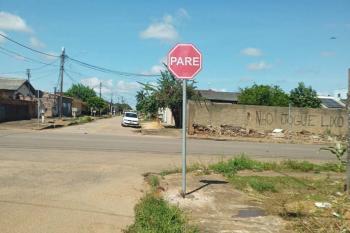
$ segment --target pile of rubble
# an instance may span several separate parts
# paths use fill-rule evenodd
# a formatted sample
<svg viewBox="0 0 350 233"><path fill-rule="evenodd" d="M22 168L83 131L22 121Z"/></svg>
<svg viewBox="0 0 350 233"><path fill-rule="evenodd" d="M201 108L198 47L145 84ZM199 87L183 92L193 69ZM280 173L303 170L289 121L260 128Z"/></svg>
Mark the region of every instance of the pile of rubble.
<svg viewBox="0 0 350 233"><path fill-rule="evenodd" d="M238 136L247 137L247 136L252 137L262 137L266 136L266 132L261 132L251 129L247 129L239 126L225 125L220 125L220 127L214 127L210 125L206 126L198 124L193 124L194 132L195 134L211 136L227 136L234 137Z"/></svg>
<svg viewBox="0 0 350 233"><path fill-rule="evenodd" d="M280 140L301 141L306 142L325 143L332 142L335 140L340 141L344 141L347 139L344 137L338 137L332 136L328 134L315 134L308 131L304 130L298 132L281 129L267 130L263 131L259 131L251 129L244 128L239 126L228 125L224 124L219 127L215 127L211 125L206 126L199 124L193 124L193 133L196 135L210 137L240 137L263 138L275 140Z"/></svg>

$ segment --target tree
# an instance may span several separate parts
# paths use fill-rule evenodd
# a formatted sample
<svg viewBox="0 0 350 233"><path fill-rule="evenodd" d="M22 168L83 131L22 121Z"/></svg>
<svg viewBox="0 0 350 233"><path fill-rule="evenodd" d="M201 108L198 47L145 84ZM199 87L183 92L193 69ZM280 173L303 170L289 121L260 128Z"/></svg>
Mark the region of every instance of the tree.
<svg viewBox="0 0 350 233"><path fill-rule="evenodd" d="M240 93L238 97L238 101L240 104L253 105L277 106L288 106L289 104L289 97L287 93L286 93L278 86L260 85L254 84L253 86L244 88L245 89L240 89Z"/></svg>
<svg viewBox="0 0 350 233"><path fill-rule="evenodd" d="M90 97L87 101L89 108L98 109L101 111L102 111L107 107L108 107L107 103L101 98L97 96L93 96L95 97Z"/></svg>
<svg viewBox="0 0 350 233"><path fill-rule="evenodd" d="M130 105L126 103L117 103L113 104L114 107L116 112L122 113L124 112L132 109Z"/></svg>
<svg viewBox="0 0 350 233"><path fill-rule="evenodd" d="M150 88L150 84L142 84L144 85L143 89L137 92L136 98L137 102L136 107L137 111L138 111L153 118L157 117L158 110L159 106L156 97L154 88Z"/></svg>
<svg viewBox="0 0 350 233"><path fill-rule="evenodd" d="M155 117L157 114L159 108L169 108L171 111L174 118L175 124L176 127L180 127L181 123L182 109L182 81L175 78L172 73L168 69L164 63L166 70L161 72L161 78L157 80L157 85L146 84L142 84L144 88L138 92L136 96L137 102L136 106L137 110ZM193 81L187 81L187 99L195 99L198 95L194 88L196 88Z"/></svg>
<svg viewBox="0 0 350 233"><path fill-rule="evenodd" d="M77 98L85 102L86 102L92 97L96 97L96 92L91 88L82 84L73 84L67 91L65 94L66 95L75 98Z"/></svg>
<svg viewBox="0 0 350 233"><path fill-rule="evenodd" d="M311 86L307 87L305 85L303 82L299 82L301 83L298 83L298 87L291 90L290 95L290 100L293 106L298 107L302 107L317 108L321 107L321 102L318 98L317 95L317 91L313 90Z"/></svg>

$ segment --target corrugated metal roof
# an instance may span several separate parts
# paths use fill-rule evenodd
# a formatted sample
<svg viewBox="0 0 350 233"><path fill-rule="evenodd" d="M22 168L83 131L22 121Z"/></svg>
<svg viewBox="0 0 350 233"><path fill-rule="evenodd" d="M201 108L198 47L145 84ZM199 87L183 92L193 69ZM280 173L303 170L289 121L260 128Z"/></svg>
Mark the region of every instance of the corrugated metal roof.
<svg viewBox="0 0 350 233"><path fill-rule="evenodd" d="M204 99L213 101L232 102L238 102L238 97L239 93L235 92L219 92L211 90L199 90L200 95L204 98Z"/></svg>
<svg viewBox="0 0 350 233"><path fill-rule="evenodd" d="M16 90L22 85L27 81L23 79L5 78L0 77L0 89L5 90Z"/></svg>

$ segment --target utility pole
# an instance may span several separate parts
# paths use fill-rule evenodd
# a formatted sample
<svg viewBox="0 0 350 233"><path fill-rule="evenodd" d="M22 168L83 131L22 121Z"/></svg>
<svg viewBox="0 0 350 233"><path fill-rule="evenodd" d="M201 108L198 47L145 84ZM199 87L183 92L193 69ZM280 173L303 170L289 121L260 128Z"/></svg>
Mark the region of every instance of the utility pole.
<svg viewBox="0 0 350 233"><path fill-rule="evenodd" d="M60 119L62 117L63 107L63 86L64 70L65 54L65 49L63 46L62 51L60 58L60 80L61 78L60 85L60 91L59 108L59 115Z"/></svg>
<svg viewBox="0 0 350 233"><path fill-rule="evenodd" d="M100 84L99 89L100 87L99 92L99 96L101 99L101 92L102 86L102 82L100 80Z"/></svg>
<svg viewBox="0 0 350 233"><path fill-rule="evenodd" d="M37 92L37 119L38 127L39 129L40 119L40 94L39 96L40 91L38 89Z"/></svg>
<svg viewBox="0 0 350 233"><path fill-rule="evenodd" d="M58 88L54 87L54 105L55 113L52 114L55 115L57 114L58 107L57 109L57 98L56 97L57 89Z"/></svg>
<svg viewBox="0 0 350 233"><path fill-rule="evenodd" d="M29 83L30 81L31 73L30 69L26 69L27 79Z"/></svg>
<svg viewBox="0 0 350 233"><path fill-rule="evenodd" d="M347 155L346 172L346 191L349 196L350 194L350 69L348 69L348 87L347 102L347 106L348 124L348 133L347 137L348 141L347 146Z"/></svg>
<svg viewBox="0 0 350 233"><path fill-rule="evenodd" d="M110 106L110 112L112 116L113 114L113 108L112 110L113 106L112 108L113 102L113 93L111 93L111 97Z"/></svg>

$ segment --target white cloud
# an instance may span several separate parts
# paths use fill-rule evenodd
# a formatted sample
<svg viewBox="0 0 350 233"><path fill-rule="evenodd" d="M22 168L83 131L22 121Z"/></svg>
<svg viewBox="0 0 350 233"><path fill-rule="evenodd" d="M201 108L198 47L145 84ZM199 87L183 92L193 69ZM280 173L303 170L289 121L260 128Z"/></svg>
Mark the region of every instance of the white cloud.
<svg viewBox="0 0 350 233"><path fill-rule="evenodd" d="M137 91L140 87L140 84L136 82L128 82L123 80L119 80L116 85L116 92L119 93L129 93Z"/></svg>
<svg viewBox="0 0 350 233"><path fill-rule="evenodd" d="M252 63L247 66L248 70L254 71L265 70L270 69L271 67L271 65L263 61L261 61L257 63Z"/></svg>
<svg viewBox="0 0 350 233"><path fill-rule="evenodd" d="M167 64L167 59L166 57L162 57L164 58L160 59L158 64L154 65L150 68L150 70L143 72L142 72L143 74L152 75L159 75L163 70L164 72L165 68L163 64Z"/></svg>
<svg viewBox="0 0 350 233"><path fill-rule="evenodd" d="M118 95L131 93L135 93L140 87L140 86L141 85L136 82L130 82L122 80L120 80L114 85L112 79L104 80L100 79L96 77L89 77L91 78L87 78L80 80L80 83L89 87L95 90L95 91L98 95L100 91L100 83L102 83L101 92L102 95L108 95L112 93Z"/></svg>
<svg viewBox="0 0 350 233"><path fill-rule="evenodd" d="M30 45L33 47L38 49L46 47L46 45L37 38L33 36L31 37L30 38Z"/></svg>
<svg viewBox="0 0 350 233"><path fill-rule="evenodd" d="M143 39L158 39L164 41L173 42L179 39L179 37L180 37L178 32L177 27L181 20L190 18L188 13L185 9L181 8L175 13L175 17L169 14L164 15L162 19L152 23L144 30L140 32L140 37Z"/></svg>
<svg viewBox="0 0 350 233"><path fill-rule="evenodd" d="M243 77L239 79L239 82L252 82L255 80L253 78L249 77Z"/></svg>
<svg viewBox="0 0 350 233"><path fill-rule="evenodd" d="M141 38L146 39L157 39L165 41L174 41L178 39L179 35L175 27L172 23L170 19L171 15L166 15L168 16L164 16L163 20L160 22L153 23L140 33Z"/></svg>
<svg viewBox="0 0 350 233"><path fill-rule="evenodd" d="M333 57L337 54L333 51L323 51L319 54L323 57Z"/></svg>
<svg viewBox="0 0 350 233"><path fill-rule="evenodd" d="M21 18L21 17L7 12L1 11L0 14L0 29L3 30L15 31L28 32L32 32L32 29L26 24L25 20Z"/></svg>
<svg viewBox="0 0 350 233"><path fill-rule="evenodd" d="M52 55L53 55L53 56L43 55L43 57L45 60L52 61L57 59L57 57L52 57L54 56L58 56L61 55L55 52L46 52L47 54Z"/></svg>
<svg viewBox="0 0 350 233"><path fill-rule="evenodd" d="M256 48L255 48L249 47L251 48L246 48L241 51L241 55L242 54L246 56L258 57L263 55L262 51L260 49Z"/></svg>
<svg viewBox="0 0 350 233"><path fill-rule="evenodd" d="M90 78L82 79L80 82L84 85L85 85L95 90L95 91L98 95L100 91L100 83L102 83L101 92L101 94L108 94L112 93L113 89L113 82L111 79L107 80L102 80L96 77L92 77Z"/></svg>

